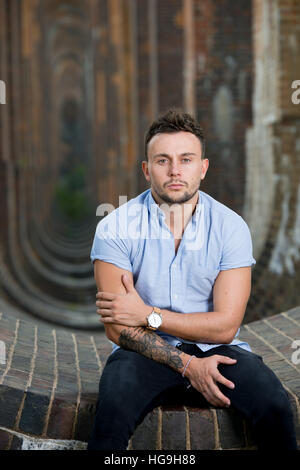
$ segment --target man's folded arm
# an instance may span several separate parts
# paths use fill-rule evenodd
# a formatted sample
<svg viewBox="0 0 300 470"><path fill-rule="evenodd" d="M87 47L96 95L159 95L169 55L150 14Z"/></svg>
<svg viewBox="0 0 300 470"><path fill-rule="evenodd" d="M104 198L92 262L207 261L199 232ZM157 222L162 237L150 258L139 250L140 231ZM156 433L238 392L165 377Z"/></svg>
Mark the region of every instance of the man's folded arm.
<svg viewBox="0 0 300 470"><path fill-rule="evenodd" d="M242 267L219 272L213 288L213 306L214 310L209 312L198 312L182 314L166 310L162 310L163 320L160 330L169 334L192 341L199 342L228 344L232 341L242 322L251 290L251 267Z"/></svg>
<svg viewBox="0 0 300 470"><path fill-rule="evenodd" d="M190 356L169 344L154 332L150 331L143 327L131 327L112 323L104 325L107 338L114 343L125 349L134 351L156 361L165 364L181 374ZM122 274L127 274L132 280L132 272L117 267L113 264L99 260L95 260L94 265L94 274L96 283L99 291L121 294L125 294L126 291L121 278Z"/></svg>

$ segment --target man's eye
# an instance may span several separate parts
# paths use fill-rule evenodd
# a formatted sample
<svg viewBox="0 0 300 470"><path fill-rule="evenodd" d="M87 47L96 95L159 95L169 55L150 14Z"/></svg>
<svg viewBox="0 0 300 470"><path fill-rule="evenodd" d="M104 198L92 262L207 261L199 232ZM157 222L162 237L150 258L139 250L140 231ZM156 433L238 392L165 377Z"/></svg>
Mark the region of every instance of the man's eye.
<svg viewBox="0 0 300 470"><path fill-rule="evenodd" d="M182 160L185 162L189 162L192 160L188 158L186 158Z"/></svg>
<svg viewBox="0 0 300 470"><path fill-rule="evenodd" d="M166 159L161 159L157 162L161 164L162 164L166 162Z"/></svg>

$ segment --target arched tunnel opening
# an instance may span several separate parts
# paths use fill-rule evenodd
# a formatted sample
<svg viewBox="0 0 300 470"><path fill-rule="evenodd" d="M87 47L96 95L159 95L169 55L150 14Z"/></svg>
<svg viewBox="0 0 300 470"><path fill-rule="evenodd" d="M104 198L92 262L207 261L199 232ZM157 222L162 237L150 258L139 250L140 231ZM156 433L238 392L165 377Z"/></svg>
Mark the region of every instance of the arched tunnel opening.
<svg viewBox="0 0 300 470"><path fill-rule="evenodd" d="M148 1L38 1L28 0L21 2L1 0L1 81L5 84L6 100L1 106L0 190L1 194L0 283L1 287L0 308L17 316L70 328L103 330L95 311L96 287L89 255L97 223L96 208L104 202L117 207L120 195L130 199L147 188L141 169L145 131L157 114L171 106L181 107L194 114L205 129L210 168L202 189L243 216L251 229L257 263L253 271L253 287L245 318L246 323L299 305L299 295L299 109L289 97L290 90L283 78L276 81L271 78L284 66L291 83L296 79L299 65L292 50L300 44L297 30L289 32L290 49L284 49L285 31L279 19L285 14L279 4L277 14L266 1L262 17L259 3L244 0L235 6L226 2L191 2L177 0L160 3Z"/></svg>

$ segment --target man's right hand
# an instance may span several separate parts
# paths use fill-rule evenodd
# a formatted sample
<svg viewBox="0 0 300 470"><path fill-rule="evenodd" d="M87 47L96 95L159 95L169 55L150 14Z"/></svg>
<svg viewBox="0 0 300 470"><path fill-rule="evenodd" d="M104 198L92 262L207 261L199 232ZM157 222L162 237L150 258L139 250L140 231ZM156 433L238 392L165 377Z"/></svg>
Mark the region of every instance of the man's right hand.
<svg viewBox="0 0 300 470"><path fill-rule="evenodd" d="M218 364L222 363L223 364L234 365L237 361L226 356L218 355L214 355L206 358L193 358L187 369L185 376L188 378L192 386L204 396L209 403L217 407L230 406L230 400L222 393L217 385L217 382L222 384L232 389L235 387L234 383L222 376L218 369Z"/></svg>

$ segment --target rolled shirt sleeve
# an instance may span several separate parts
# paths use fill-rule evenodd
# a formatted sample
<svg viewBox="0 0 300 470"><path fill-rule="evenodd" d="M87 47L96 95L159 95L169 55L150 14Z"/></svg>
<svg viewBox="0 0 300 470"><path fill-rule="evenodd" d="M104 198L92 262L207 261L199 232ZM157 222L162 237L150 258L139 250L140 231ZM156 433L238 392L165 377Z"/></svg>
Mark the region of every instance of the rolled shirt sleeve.
<svg viewBox="0 0 300 470"><path fill-rule="evenodd" d="M228 270L234 268L252 266L257 262L253 257L253 250L251 234L248 226L241 216L234 214L234 216L226 218L223 227L223 247L222 256L220 262L220 270Z"/></svg>
<svg viewBox="0 0 300 470"><path fill-rule="evenodd" d="M111 213L99 222L96 228L95 234L91 251L90 258L92 263L97 259L114 264L118 267L132 272L132 265L130 261L130 250L128 245L129 241L128 239L120 237L117 229L117 225L113 219L116 214Z"/></svg>

